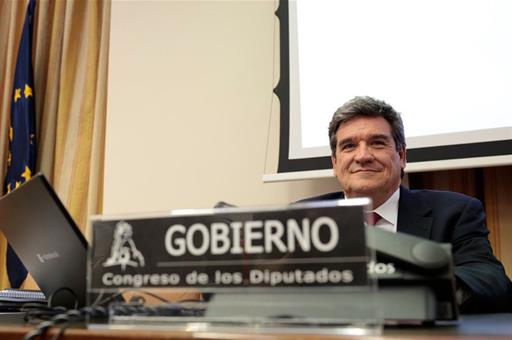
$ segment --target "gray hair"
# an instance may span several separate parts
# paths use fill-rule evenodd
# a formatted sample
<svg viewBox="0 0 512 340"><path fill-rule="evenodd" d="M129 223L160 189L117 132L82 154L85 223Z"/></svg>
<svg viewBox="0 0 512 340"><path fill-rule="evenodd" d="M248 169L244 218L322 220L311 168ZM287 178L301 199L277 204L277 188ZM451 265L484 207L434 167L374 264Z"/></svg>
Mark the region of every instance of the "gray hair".
<svg viewBox="0 0 512 340"><path fill-rule="evenodd" d="M393 138L396 146L396 150L399 151L406 148L406 146L403 123L400 114L394 110L391 106L383 101L366 96L361 97L359 96L350 100L337 109L333 116L329 125L329 136L332 155L335 156L336 152L337 140L336 133L340 125L354 118L363 116L368 117L382 117L390 124Z"/></svg>

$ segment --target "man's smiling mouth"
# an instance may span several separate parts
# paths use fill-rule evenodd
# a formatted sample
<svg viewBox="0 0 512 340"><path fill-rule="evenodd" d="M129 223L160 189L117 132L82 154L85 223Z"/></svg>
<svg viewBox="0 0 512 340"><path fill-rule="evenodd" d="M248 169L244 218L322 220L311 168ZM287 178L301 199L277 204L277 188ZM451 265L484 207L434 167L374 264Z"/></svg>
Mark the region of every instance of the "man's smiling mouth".
<svg viewBox="0 0 512 340"><path fill-rule="evenodd" d="M380 170L376 169L372 169L364 168L362 169L357 169L352 171L352 173L367 172L380 172Z"/></svg>

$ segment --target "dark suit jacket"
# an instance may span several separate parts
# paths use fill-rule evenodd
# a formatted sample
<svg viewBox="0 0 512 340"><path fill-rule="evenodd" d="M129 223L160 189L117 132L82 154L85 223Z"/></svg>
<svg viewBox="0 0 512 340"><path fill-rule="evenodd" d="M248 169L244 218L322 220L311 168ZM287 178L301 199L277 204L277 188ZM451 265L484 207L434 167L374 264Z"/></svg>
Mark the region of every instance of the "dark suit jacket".
<svg viewBox="0 0 512 340"><path fill-rule="evenodd" d="M512 284L506 275L503 266L494 256L487 236L489 232L485 224L485 215L481 202L477 199L453 192L426 190L411 190L401 187L400 192L397 231L440 242L451 243L455 268L455 273L459 287L470 291L471 295L460 307L462 313L512 311ZM312 201L344 198L343 193L337 192L311 198L303 201Z"/></svg>

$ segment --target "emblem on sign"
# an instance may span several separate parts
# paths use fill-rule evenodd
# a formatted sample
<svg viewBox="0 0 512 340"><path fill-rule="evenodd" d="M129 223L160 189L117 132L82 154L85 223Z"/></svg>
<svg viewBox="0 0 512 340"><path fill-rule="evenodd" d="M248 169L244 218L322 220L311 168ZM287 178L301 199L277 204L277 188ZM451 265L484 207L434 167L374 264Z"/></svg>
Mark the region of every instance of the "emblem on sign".
<svg viewBox="0 0 512 340"><path fill-rule="evenodd" d="M127 266L136 267L144 267L145 263L144 257L140 251L137 248L132 238L133 234L132 226L128 223L124 221L119 221L116 225L114 233L114 239L111 247L110 256L103 264L104 267L108 267L120 265L123 272Z"/></svg>

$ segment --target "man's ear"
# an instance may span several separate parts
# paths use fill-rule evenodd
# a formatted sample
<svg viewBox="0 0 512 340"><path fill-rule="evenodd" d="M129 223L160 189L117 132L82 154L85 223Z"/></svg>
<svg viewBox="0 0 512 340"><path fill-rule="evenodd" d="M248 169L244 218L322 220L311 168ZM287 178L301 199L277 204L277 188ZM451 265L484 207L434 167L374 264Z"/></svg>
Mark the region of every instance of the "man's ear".
<svg viewBox="0 0 512 340"><path fill-rule="evenodd" d="M402 170L404 170L406 166L407 161L406 160L406 149L404 146L399 152L400 162Z"/></svg>
<svg viewBox="0 0 512 340"><path fill-rule="evenodd" d="M337 178L336 173L336 168L337 160L335 155L331 155L332 170L335 178L336 176Z"/></svg>

